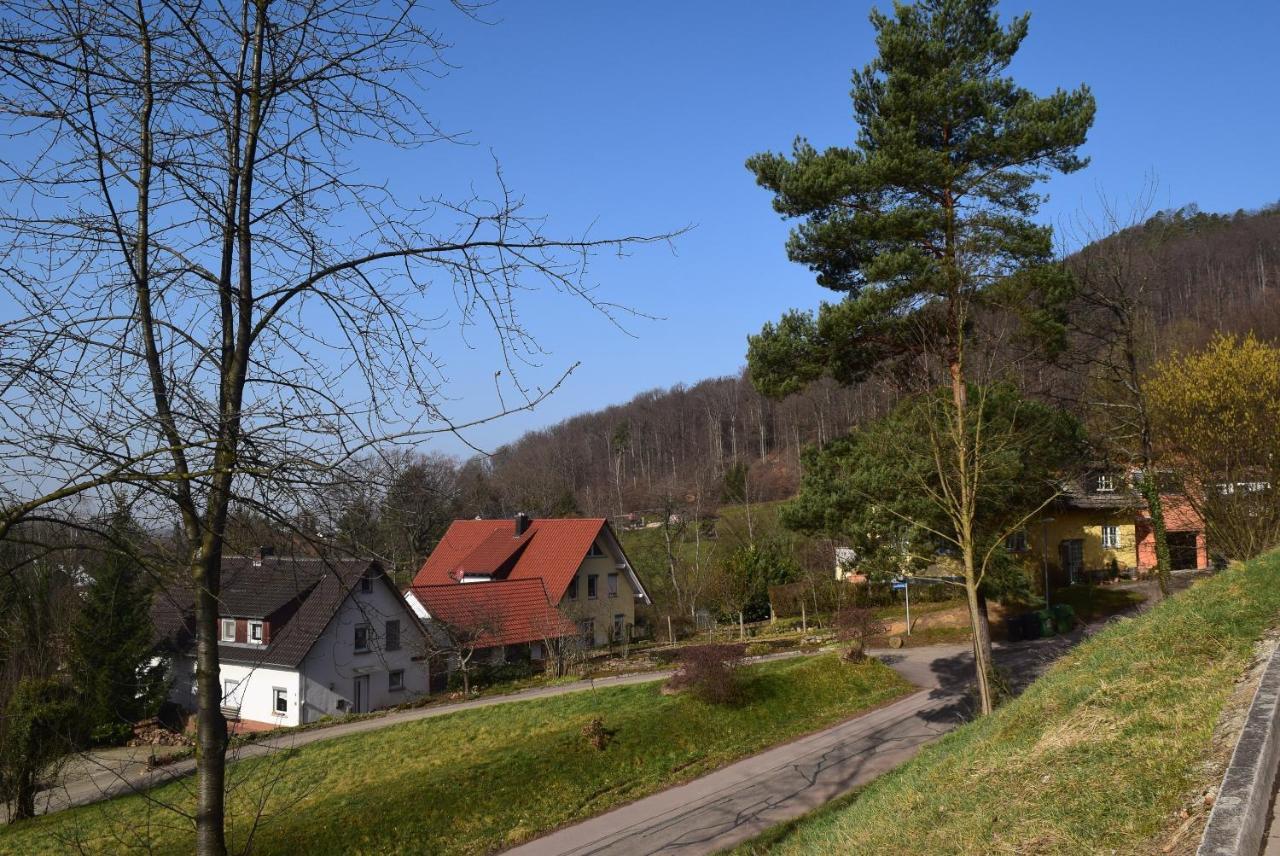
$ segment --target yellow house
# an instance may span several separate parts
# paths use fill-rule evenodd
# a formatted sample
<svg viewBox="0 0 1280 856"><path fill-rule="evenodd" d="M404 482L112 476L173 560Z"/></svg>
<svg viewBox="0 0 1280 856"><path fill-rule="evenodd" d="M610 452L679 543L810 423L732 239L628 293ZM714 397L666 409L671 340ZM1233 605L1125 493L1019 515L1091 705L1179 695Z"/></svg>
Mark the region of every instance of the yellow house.
<svg viewBox="0 0 1280 856"><path fill-rule="evenodd" d="M1067 484L1061 497L1037 519L1029 523L1022 538L1011 539L1011 549L1027 551L1036 568L1047 568L1051 580L1058 584L1080 582L1116 571L1122 574L1136 572L1139 566L1138 555L1137 514L1142 502L1122 475L1105 471L1095 471L1079 481Z"/></svg>

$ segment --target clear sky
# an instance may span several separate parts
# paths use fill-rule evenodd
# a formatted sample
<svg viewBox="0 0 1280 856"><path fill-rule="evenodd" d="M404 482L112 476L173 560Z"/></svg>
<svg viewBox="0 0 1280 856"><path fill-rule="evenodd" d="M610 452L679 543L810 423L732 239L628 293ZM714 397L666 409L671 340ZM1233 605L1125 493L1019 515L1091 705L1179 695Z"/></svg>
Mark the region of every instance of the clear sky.
<svg viewBox="0 0 1280 856"><path fill-rule="evenodd" d="M630 323L631 337L604 324L589 310L560 295L532 295L523 315L548 355L534 378L548 379L575 361L583 363L564 388L535 412L505 419L468 435L487 449L576 413L622 402L643 390L735 372L744 363L745 337L792 306L812 307L825 295L806 271L785 260L786 228L742 164L751 153L787 149L798 133L820 147L849 143L855 134L848 95L850 70L869 61L875 51L866 2L765 2L761 0L623 3L580 0L498 0L480 25L446 9L436 13L457 70L431 86L427 108L447 128L466 131L471 147L438 145L413 153L377 156L375 175L387 171L404 193L429 195L491 188L491 151L530 210L551 215L547 232L578 232L593 222L593 234L654 233L692 224L675 249L643 248L625 260L600 259L591 271L604 296L663 319ZM1012 70L1019 82L1037 92L1089 83L1098 101L1097 119L1086 149L1093 163L1082 172L1051 182L1043 218L1055 223L1098 207L1097 195L1132 198L1152 174L1159 179L1158 208L1196 203L1207 212L1254 208L1280 199L1280 3L1188 0L1012 0L1001 5L1003 16L1032 11L1030 33ZM493 407L491 354L467 348L451 331L442 331L438 345L453 381L450 412L461 418L486 413ZM444 438L423 448L462 453L462 443Z"/></svg>

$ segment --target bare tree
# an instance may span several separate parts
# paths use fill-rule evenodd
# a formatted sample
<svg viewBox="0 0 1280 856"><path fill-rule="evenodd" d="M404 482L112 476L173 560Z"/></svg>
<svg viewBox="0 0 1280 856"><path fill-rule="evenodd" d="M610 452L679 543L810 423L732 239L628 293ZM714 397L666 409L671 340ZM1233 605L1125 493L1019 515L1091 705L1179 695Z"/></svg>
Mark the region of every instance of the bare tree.
<svg viewBox="0 0 1280 856"><path fill-rule="evenodd" d="M1158 476L1152 418L1142 380L1153 351L1151 316L1156 293L1156 255L1169 238L1169 224L1148 219L1158 185L1151 180L1126 216L1110 200L1102 199L1100 221L1081 217L1080 237L1085 245L1069 262L1077 283L1076 293L1080 306L1073 325L1087 378L1085 411L1092 434L1108 458L1141 470L1137 485L1147 507L1154 538L1159 586L1162 597L1170 594L1170 558L1160 480Z"/></svg>
<svg viewBox="0 0 1280 856"><path fill-rule="evenodd" d="M467 428L442 411L443 364L431 344L449 322L492 346L502 367L492 416L531 408L560 384L523 380L540 351L516 311L518 294L540 284L574 296L615 320L621 308L600 299L585 276L585 262L596 250L620 250L653 237L551 237L496 174L494 199L399 201L382 177L368 177L356 164L356 145L416 146L451 138L424 112L421 80L444 70L444 43L413 3L366 0L249 0L216 6L182 0L82 3L71 0L20 0L6 5L0 25L0 108L9 138L0 166L12 202L0 218L0 283L18 308L0 332L4 420L27 429L0 437L0 537L25 518L62 516L112 482L138 485L157 520L177 518L188 586L196 592L198 764L195 850L202 854L224 854L226 723L222 716L216 631L221 562L229 513L241 501L299 521L317 489L345 478L356 455L378 443ZM454 0L457 11L474 14L471 4Z"/></svg>
<svg viewBox="0 0 1280 856"><path fill-rule="evenodd" d="M475 657L481 651L500 646L505 624L503 612L488 598L451 598L447 616L443 613L428 620L428 631L424 638L425 654L431 661L445 668L458 671L462 678L464 695L469 696L471 671Z"/></svg>

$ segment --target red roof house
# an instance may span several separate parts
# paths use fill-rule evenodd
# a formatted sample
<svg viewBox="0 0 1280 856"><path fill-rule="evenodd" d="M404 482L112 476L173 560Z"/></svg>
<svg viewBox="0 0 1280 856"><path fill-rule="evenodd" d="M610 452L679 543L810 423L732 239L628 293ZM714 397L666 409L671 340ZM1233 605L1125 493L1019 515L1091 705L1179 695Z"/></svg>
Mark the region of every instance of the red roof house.
<svg viewBox="0 0 1280 856"><path fill-rule="evenodd" d="M417 574L405 597L420 616L450 623L483 620L494 627L494 646L540 642L548 637L547 628L564 621L577 628L594 646L618 638L634 624L634 604L651 602L608 522L602 518L532 519L519 514L513 519L455 520Z"/></svg>

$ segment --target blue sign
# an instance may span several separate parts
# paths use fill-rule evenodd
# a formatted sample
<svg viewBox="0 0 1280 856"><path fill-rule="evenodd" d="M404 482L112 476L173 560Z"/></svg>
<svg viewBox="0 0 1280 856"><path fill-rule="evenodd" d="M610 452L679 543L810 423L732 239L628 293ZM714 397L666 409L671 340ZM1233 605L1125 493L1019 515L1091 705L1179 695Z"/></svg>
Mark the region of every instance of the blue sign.
<svg viewBox="0 0 1280 856"><path fill-rule="evenodd" d="M895 582L891 584L891 590L903 590L907 588L907 582Z"/></svg>

